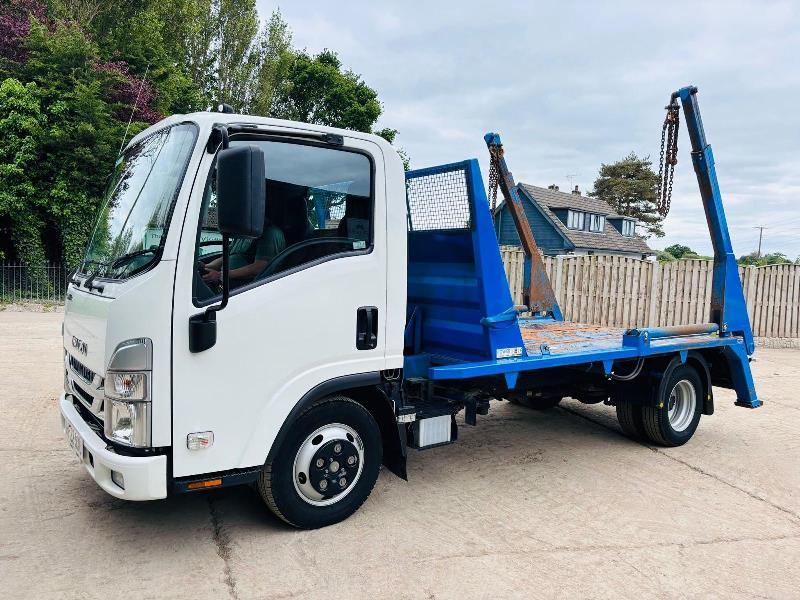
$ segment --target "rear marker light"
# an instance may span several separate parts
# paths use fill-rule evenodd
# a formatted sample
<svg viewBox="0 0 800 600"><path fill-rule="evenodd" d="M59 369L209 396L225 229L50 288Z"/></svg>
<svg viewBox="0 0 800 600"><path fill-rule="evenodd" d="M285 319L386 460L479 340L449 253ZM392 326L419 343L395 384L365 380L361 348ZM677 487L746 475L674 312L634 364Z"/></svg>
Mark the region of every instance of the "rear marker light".
<svg viewBox="0 0 800 600"><path fill-rule="evenodd" d="M186 486L190 490L200 489L213 487L217 487L222 485L222 481L221 477L216 479L213 479L195 482L190 483Z"/></svg>
<svg viewBox="0 0 800 600"><path fill-rule="evenodd" d="M201 432L191 433L187 435L187 448L190 450L199 450L211 447L214 442L214 435L212 431Z"/></svg>

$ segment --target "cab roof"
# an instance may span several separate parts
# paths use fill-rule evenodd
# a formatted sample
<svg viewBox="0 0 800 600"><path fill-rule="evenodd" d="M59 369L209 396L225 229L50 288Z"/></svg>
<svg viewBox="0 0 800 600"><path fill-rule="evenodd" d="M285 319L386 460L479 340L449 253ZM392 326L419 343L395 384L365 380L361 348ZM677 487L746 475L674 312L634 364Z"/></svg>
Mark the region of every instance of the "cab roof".
<svg viewBox="0 0 800 600"><path fill-rule="evenodd" d="M185 122L195 122L203 130L209 130L215 125L247 125L254 126L254 130L268 128L302 132L328 133L340 135L344 137L370 141L378 145L383 149L391 149L391 145L379 136L369 133L326 126L258 116L204 111L186 114L174 114L156 123L134 136L126 146L126 150L131 146L156 131L162 128Z"/></svg>

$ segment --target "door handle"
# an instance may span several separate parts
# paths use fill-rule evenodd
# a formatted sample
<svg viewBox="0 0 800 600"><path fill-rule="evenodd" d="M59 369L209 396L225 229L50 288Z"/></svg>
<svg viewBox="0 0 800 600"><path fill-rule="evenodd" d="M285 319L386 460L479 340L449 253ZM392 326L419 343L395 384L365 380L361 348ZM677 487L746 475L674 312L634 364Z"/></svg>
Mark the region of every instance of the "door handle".
<svg viewBox="0 0 800 600"><path fill-rule="evenodd" d="M357 350L368 350L377 348L378 332L378 311L377 307L369 306L371 307L360 307L357 311L357 321L356 344Z"/></svg>

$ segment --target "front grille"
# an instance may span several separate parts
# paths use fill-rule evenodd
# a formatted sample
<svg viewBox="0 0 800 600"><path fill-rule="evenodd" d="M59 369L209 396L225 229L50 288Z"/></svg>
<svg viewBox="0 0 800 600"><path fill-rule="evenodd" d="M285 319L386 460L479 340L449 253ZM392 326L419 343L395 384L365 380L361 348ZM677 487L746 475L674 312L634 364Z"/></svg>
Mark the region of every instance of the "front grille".
<svg viewBox="0 0 800 600"><path fill-rule="evenodd" d="M78 361L73 355L69 354L69 364L73 371L86 381L90 383L93 381L95 373L90 369Z"/></svg>
<svg viewBox="0 0 800 600"><path fill-rule="evenodd" d="M78 395L82 397L84 401L88 403L91 406L93 403L94 399L91 394L90 394L79 385L77 383L73 383L73 388Z"/></svg>
<svg viewBox="0 0 800 600"><path fill-rule="evenodd" d="M73 405L79 413L86 424L100 437L104 439L103 421L98 416L94 414L80 402L76 399L73 400Z"/></svg>
<svg viewBox="0 0 800 600"><path fill-rule="evenodd" d="M88 391L78 384L77 380L73 380L72 387L75 399L80 401L79 404L83 404L93 416L96 419L101 422L104 420L104 399L100 399L100 400L95 411L95 397L91 395Z"/></svg>

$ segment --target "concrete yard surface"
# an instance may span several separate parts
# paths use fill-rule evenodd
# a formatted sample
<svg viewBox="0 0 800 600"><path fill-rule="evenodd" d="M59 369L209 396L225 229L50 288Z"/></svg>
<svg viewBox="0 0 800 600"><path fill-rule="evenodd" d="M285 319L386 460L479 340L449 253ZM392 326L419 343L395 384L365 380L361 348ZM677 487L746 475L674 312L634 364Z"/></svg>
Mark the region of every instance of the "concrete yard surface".
<svg viewBox="0 0 800 600"><path fill-rule="evenodd" d="M621 435L612 408L565 400L561 407L542 413L498 401L474 429L462 423L457 444L422 452L410 451L408 483L383 470L369 500L350 520L318 531L294 531L272 516L251 487L180 496L149 503L127 503L104 494L77 463L61 433L56 399L62 388L61 313L0 312L0 415L0 578L3 598L131 599L148 598L544 598L681 598L800 598L800 350L760 348L753 366L762 409L735 408L731 391L716 389L716 415L703 418L693 440L681 448L663 449L636 444Z"/></svg>

